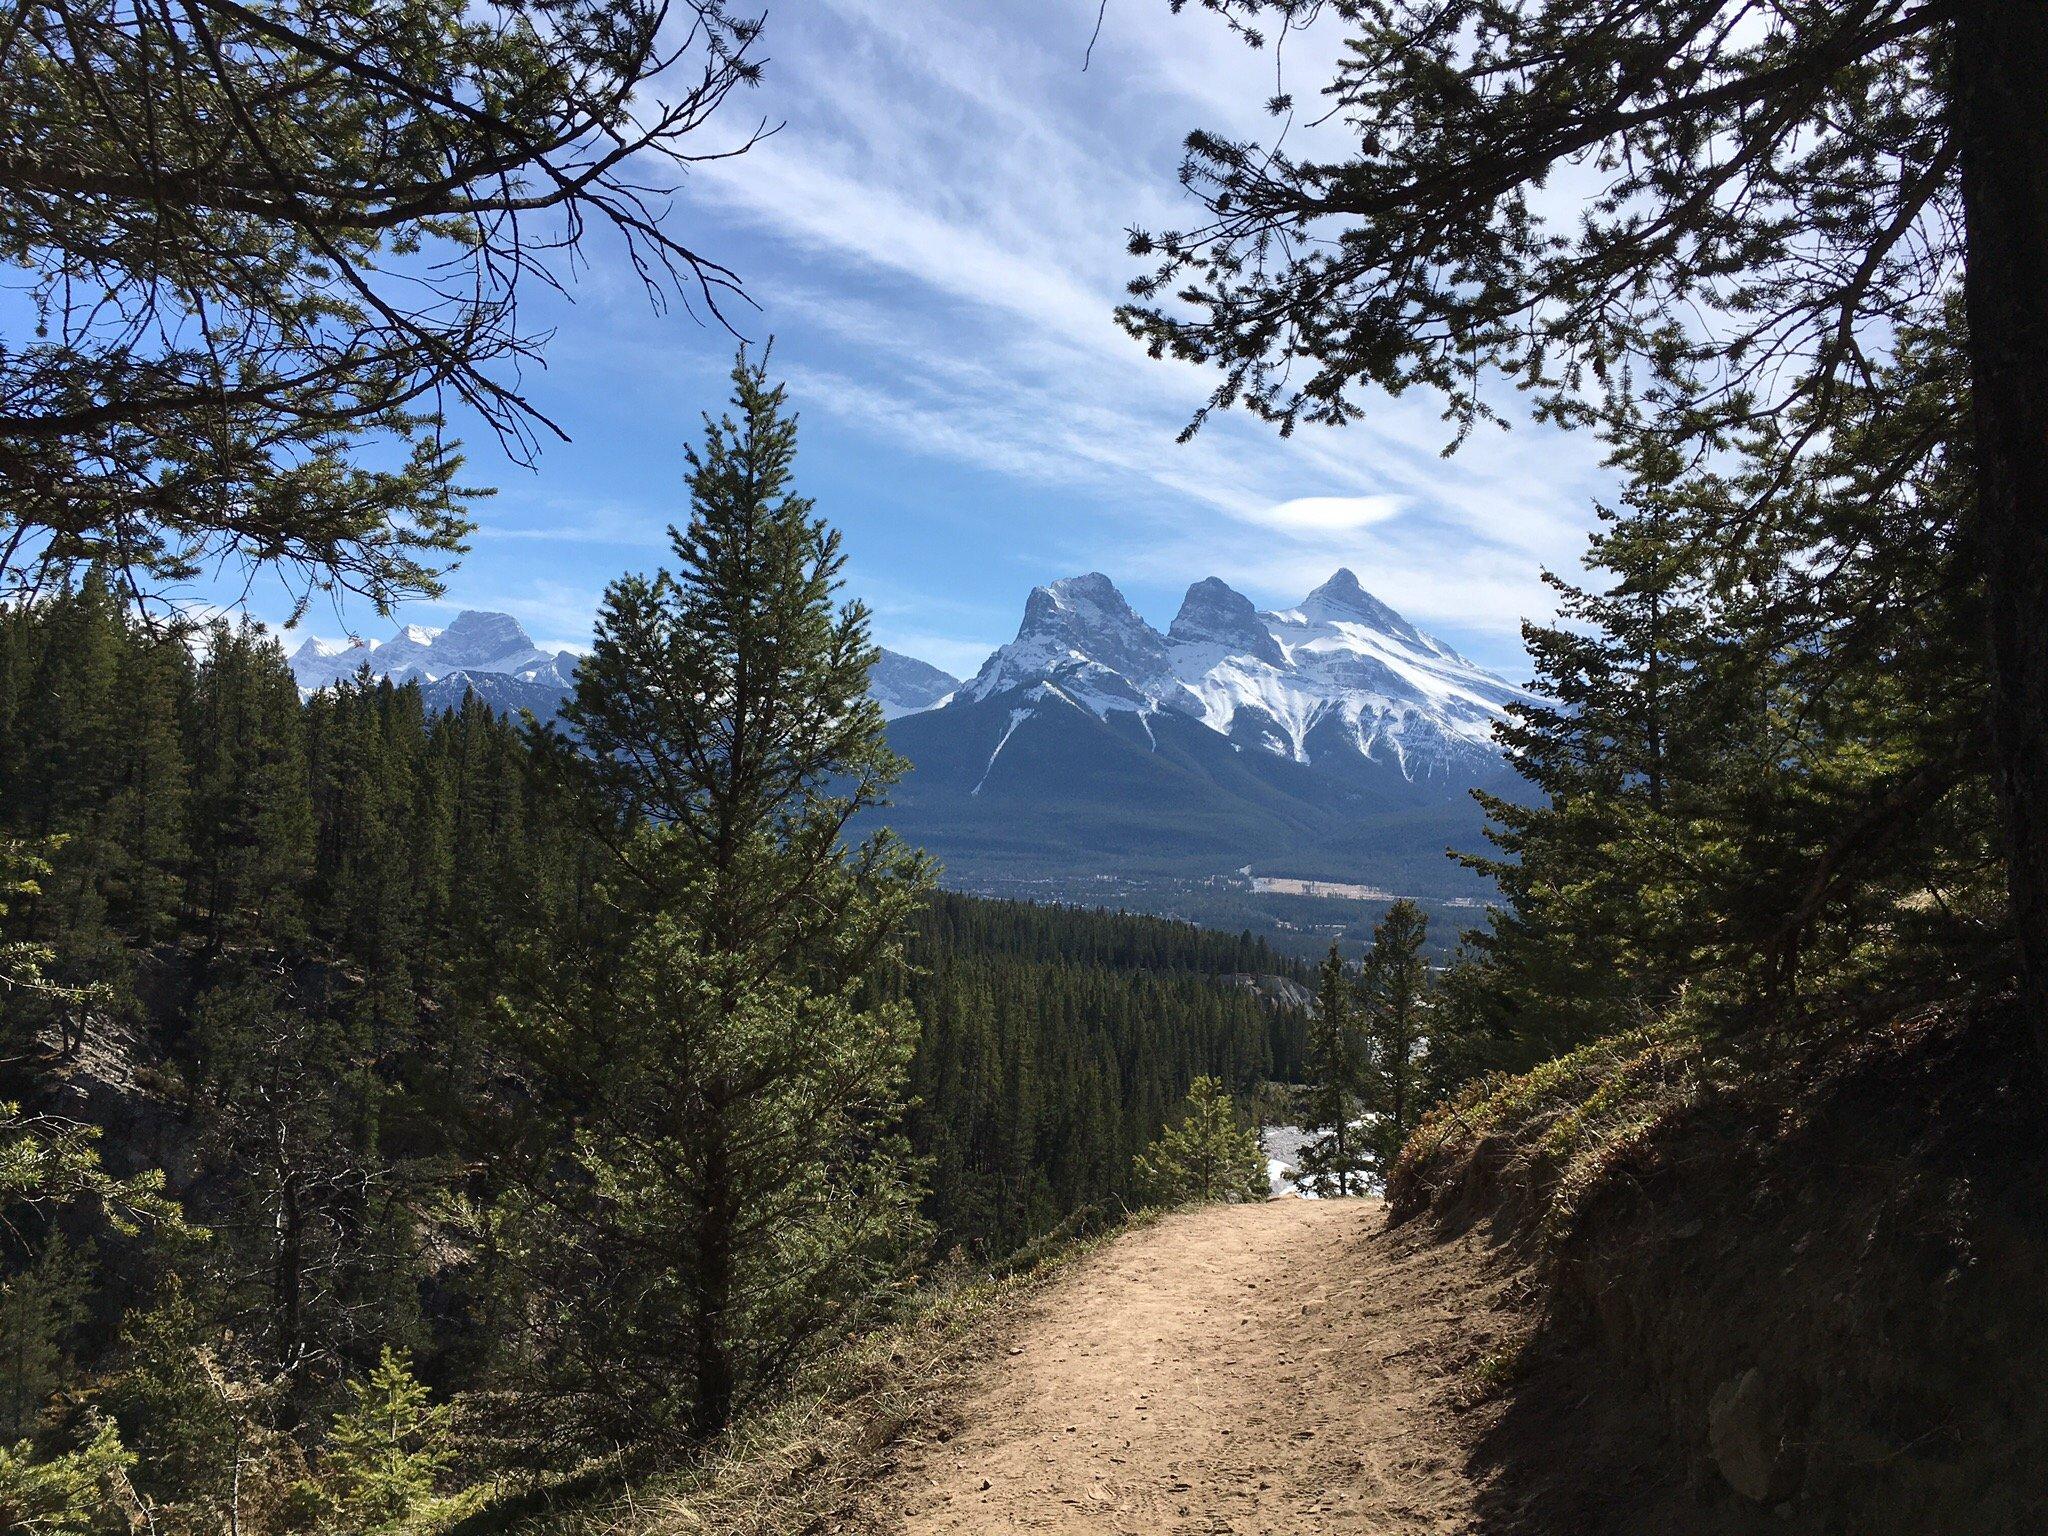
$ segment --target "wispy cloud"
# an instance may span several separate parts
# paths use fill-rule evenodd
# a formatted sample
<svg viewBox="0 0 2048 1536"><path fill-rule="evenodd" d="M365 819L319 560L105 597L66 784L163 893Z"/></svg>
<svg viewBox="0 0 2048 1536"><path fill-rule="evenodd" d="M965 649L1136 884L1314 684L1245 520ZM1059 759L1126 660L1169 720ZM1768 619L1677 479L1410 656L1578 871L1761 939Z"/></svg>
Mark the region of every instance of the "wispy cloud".
<svg viewBox="0 0 2048 1536"><path fill-rule="evenodd" d="M1148 358L1111 318L1138 266L1125 249L1129 226L1172 227L1193 217L1174 180L1185 132L1199 125L1249 135L1272 130L1259 105L1275 90L1272 55L1248 52L1209 17L1171 17L1160 4L1112 4L1087 73L1081 72L1098 0L1047 0L1030 7L941 0L817 0L770 17L767 85L734 105L787 127L742 157L693 167L676 190L677 232L741 270L760 310L732 312L750 338L776 337L775 366L804 422L797 483L848 536L848 591L872 604L879 641L963 673L1011 635L1029 586L1084 569L1107 570L1162 624L1189 581L1221 575L1263 605L1288 605L1344 564L1380 596L1479 659L1520 672L1519 620L1551 610L1539 569L1575 564L1604 475L1595 443L1548 430L1485 431L1445 459L1451 429L1425 394L1370 399L1362 422L1282 436L1239 413L1218 413L1186 444L1176 440L1216 383L1203 369ZM546 645L583 645L606 580L661 561L667 523L684 516L681 447L723 402L734 337L676 315L655 319L623 254L599 241L570 303L537 295L535 319L554 328L545 375L526 382L576 439L549 449L537 474L496 464L479 443L480 480L501 483L445 604L410 604L404 618L440 624L463 606L511 611ZM1285 86L1306 98L1335 46L1329 34L1291 38ZM1291 149L1345 129L1288 127ZM382 619L350 614L368 634L388 632Z"/></svg>
<svg viewBox="0 0 2048 1536"><path fill-rule="evenodd" d="M745 159L711 168L698 191L799 251L798 283L767 298L768 317L832 334L842 361L795 370L792 390L803 405L907 446L1057 492L1116 498L1118 515L1083 532L1048 529L1031 553L1169 582L1214 573L1288 582L1315 565L1357 564L1388 600L1472 632L1511 637L1522 616L1550 611L1538 569L1576 558L1598 474L1595 445L1539 429L1481 435L1451 460L1440 455L1452 431L1424 397L1374 400L1362 424L1283 438L1244 417L1218 416L1186 446L1174 439L1214 382L1196 369L1147 359L1110 319L1134 265L1121 249L1127 224L1182 221L1169 155L1179 133L1224 111L1248 114L1271 88L1270 57L1246 53L1194 18L1110 34L1094 71L1078 72L1093 5L1052 4L1030 13L909 2L885 7L828 3L824 20L779 49L779 78L806 84L788 97L790 129Z"/></svg>
<svg viewBox="0 0 2048 1536"><path fill-rule="evenodd" d="M1338 497L1332 496L1295 498L1254 515L1252 520L1283 531L1319 533L1349 532L1398 517L1410 498L1388 495Z"/></svg>
<svg viewBox="0 0 2048 1536"><path fill-rule="evenodd" d="M537 510L542 521L491 519L482 522L472 539L488 542L524 542L597 544L621 549L660 549L668 546L669 515L641 506L617 502L580 505L570 501L552 500Z"/></svg>

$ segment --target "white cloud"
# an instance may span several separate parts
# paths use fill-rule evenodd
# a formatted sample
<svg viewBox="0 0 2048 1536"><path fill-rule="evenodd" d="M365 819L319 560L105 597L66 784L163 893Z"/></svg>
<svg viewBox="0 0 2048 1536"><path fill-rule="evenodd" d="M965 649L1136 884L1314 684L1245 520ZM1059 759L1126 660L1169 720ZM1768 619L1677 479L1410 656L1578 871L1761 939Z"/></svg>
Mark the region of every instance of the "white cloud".
<svg viewBox="0 0 2048 1536"><path fill-rule="evenodd" d="M787 130L743 159L705 168L692 189L795 250L788 279L761 287L770 328L787 320L831 334L841 349L833 364L791 370L796 401L880 437L1060 494L1114 498L1118 515L1083 533L1004 529L1035 581L1077 564L1099 564L1116 576L1169 581L1253 571L1276 583L1349 562L1390 602L1467 630L1511 637L1522 617L1551 611L1538 569L1576 562L1599 474L1597 444L1542 428L1480 433L1453 459L1440 456L1453 431L1423 395L1370 400L1366 420L1344 429L1304 429L1288 439L1240 415L1217 416L1186 446L1173 441L1214 383L1199 369L1147 359L1110 318L1136 263L1122 251L1124 227L1187 220L1171 174L1180 133L1226 114L1236 132L1266 131L1256 106L1273 87L1271 55L1249 53L1205 19L1111 20L1089 75L1078 72L1095 6L1067 3L1021 11L906 1L881 8L831 0L814 26L786 27L776 45ZM1327 38L1290 40L1289 85L1302 95L1331 46Z"/></svg>
<svg viewBox="0 0 2048 1536"><path fill-rule="evenodd" d="M1410 499L1401 496L1376 495L1372 496L1331 496L1295 498L1253 515L1253 520L1279 530L1318 533L1350 531L1380 523L1399 515Z"/></svg>
<svg viewBox="0 0 2048 1536"><path fill-rule="evenodd" d="M1259 105L1275 88L1273 55L1248 51L1211 18L1114 0L1087 73L1081 71L1097 0L1046 0L1032 8L946 0L825 0L771 17L767 85L735 101L735 117L788 125L740 158L692 167L674 205L684 233L722 257L734 246L759 313L733 312L752 337L779 336L774 362L809 430L889 462L887 481L819 505L845 528L859 566L847 589L873 603L881 643L964 673L1012 634L1028 586L1082 569L1103 568L1155 607L1201 576L1221 575L1263 605L1291 603L1343 564L1392 605L1505 670L1519 668L1518 621L1551 611L1538 569L1575 564L1602 474L1597 443L1547 430L1481 431L1453 458L1440 456L1452 430L1426 394L1370 399L1364 421L1287 436L1238 413L1219 413L1186 445L1175 439L1216 383L1206 370L1150 358L1111 319L1138 264L1124 250L1127 226L1172 227L1194 217L1174 181L1183 133L1198 125L1250 136L1274 130ZM617 462L564 485L556 470L492 504L453 605L415 605L431 623L456 606L502 608L540 634L584 640L605 575L649 563L678 507L672 453L660 476L631 473L636 447L619 431ZM600 260L591 269L586 313L561 327L549 351L558 368L617 404L647 443L696 435L698 410L722 399L728 338L653 324L623 262ZM1289 39L1284 86L1310 102L1336 45L1329 28ZM1347 132L1338 124L1288 128L1290 149ZM929 559L900 528L959 548ZM972 560L973 583L931 580ZM1003 510L994 521L980 500L984 485Z"/></svg>

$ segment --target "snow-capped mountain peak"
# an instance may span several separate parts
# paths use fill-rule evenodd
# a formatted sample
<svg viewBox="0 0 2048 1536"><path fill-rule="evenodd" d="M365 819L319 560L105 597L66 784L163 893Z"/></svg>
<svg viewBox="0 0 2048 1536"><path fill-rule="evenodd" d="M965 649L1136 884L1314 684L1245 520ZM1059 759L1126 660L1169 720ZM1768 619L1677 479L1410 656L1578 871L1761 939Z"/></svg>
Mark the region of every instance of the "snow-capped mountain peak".
<svg viewBox="0 0 2048 1536"><path fill-rule="evenodd" d="M1415 893L1473 891L1469 872L1446 870L1442 850L1480 846L1480 813L1469 790L1515 794L1516 774L1490 735L1504 708L1521 692L1416 628L1344 570L1293 606L1265 613L1221 579L1195 582L1162 636L1097 572L1034 589L1017 632L944 704L891 722L892 745L915 766L875 820L942 857L956 878L1020 881L1092 901L1153 870L1209 880L1249 865ZM1190 886L1173 900L1206 903Z"/></svg>
<svg viewBox="0 0 2048 1536"><path fill-rule="evenodd" d="M1032 589L1015 640L995 652L956 698L976 701L1018 688L1046 682L1092 711L1142 709L1150 703L1152 690L1167 677L1167 641L1132 609L1107 575L1091 572Z"/></svg>
<svg viewBox="0 0 2048 1536"><path fill-rule="evenodd" d="M309 636L289 657L288 663L303 692L332 684L355 672L373 648L371 643L360 640L330 640Z"/></svg>
<svg viewBox="0 0 2048 1536"><path fill-rule="evenodd" d="M516 619L504 613L464 610L443 630L415 624L401 626L387 641L306 638L288 659L302 693L309 695L353 676L366 665L373 677L420 684L430 710L455 709L471 693L502 712L529 709L542 719L553 715L574 686L579 657L568 651L550 653L539 649ZM870 690L890 720L944 704L960 684L949 675L914 658L883 650L872 672Z"/></svg>
<svg viewBox="0 0 2048 1536"><path fill-rule="evenodd" d="M938 668L915 658L882 648L870 672L869 693L881 708L885 719L894 719L943 705L960 686L959 680Z"/></svg>
<svg viewBox="0 0 2048 1536"><path fill-rule="evenodd" d="M1419 634L1402 616L1365 590L1350 568L1339 568L1331 577L1312 591L1294 611L1310 622L1340 622L1359 623L1413 642L1421 638Z"/></svg>
<svg viewBox="0 0 2048 1536"><path fill-rule="evenodd" d="M443 671L459 669L513 673L548 662L550 656L537 648L518 621L507 614L465 610L430 642L430 665Z"/></svg>
<svg viewBox="0 0 2048 1536"><path fill-rule="evenodd" d="M1250 601L1218 578L1210 577L1191 585L1169 630L1169 640L1178 646L1190 647L1208 644L1279 667L1286 666L1286 655Z"/></svg>
<svg viewBox="0 0 2048 1536"><path fill-rule="evenodd" d="M1093 572L1034 588L1028 600L1017 640L1037 637L1067 645L1070 650L1126 674L1142 674L1156 670L1164 658L1165 640L1132 609L1108 576Z"/></svg>
<svg viewBox="0 0 2048 1536"><path fill-rule="evenodd" d="M1032 590L1016 639L997 651L947 707L962 707L1003 695L1025 713L1057 700L1103 718L1121 712L1191 716L1238 748L1270 752L1304 763L1357 758L1392 769L1406 779L1457 775L1497 762L1492 725L1520 691L1419 630L1363 587L1353 572L1342 568L1293 608L1260 614L1245 597L1216 577L1193 584L1165 637L1145 622L1100 572L1069 578Z"/></svg>
<svg viewBox="0 0 2048 1536"><path fill-rule="evenodd" d="M577 658L571 652L549 653L538 648L517 620L506 614L464 610L444 630L417 624L401 625L389 639L333 641L310 636L291 655L289 663L303 693L336 684L366 666L373 676L399 682L448 683L436 692L434 703L457 703L479 678L503 680L482 685L484 692L518 698L521 707L547 706L548 713L572 684Z"/></svg>

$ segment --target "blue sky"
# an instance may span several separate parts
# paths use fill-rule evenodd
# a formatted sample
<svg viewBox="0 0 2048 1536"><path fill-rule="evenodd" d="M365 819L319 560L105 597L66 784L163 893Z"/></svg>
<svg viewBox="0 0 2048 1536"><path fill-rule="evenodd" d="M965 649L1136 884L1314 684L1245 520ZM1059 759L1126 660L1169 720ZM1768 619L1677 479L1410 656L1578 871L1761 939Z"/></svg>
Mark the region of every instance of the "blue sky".
<svg viewBox="0 0 2048 1536"><path fill-rule="evenodd" d="M671 216L686 238L738 270L759 309L732 313L748 337L768 338L804 425L799 483L846 535L850 591L871 605L880 642L964 674L1012 633L1031 585L1087 569L1108 571L1144 615L1163 626L1190 581L1219 574L1263 606L1293 602L1341 563L1407 616L1489 666L1522 677L1519 619L1549 611L1539 569L1575 567L1595 498L1611 490L1594 440L1520 421L1511 433L1483 432L1447 461L1439 402L1419 395L1372 401L1364 423L1282 438L1247 417L1215 417L1189 446L1174 439L1211 384L1199 370L1150 360L1110 319L1136 264L1123 250L1129 225L1171 226L1192 216L1174 180L1182 137L1196 125L1266 133L1275 66L1204 15L1171 16L1164 0L1109 0L1090 68L1082 70L1098 0L807 0L769 14L766 84L733 100L724 128L737 139L759 118L784 126L744 157L697 168L679 185ZM499 487L442 603L409 605L400 619L437 625L463 606L513 612L544 645L581 646L606 580L661 560L665 524L682 516L682 448L722 396L734 338L678 311L654 314L617 248L597 242L566 303L530 294L528 320L556 333L526 392L572 435L523 470L472 430L469 481ZM315 607L303 631L381 635L390 626L366 608ZM1289 42L1288 85L1300 92L1316 83L1316 37ZM285 607L259 587L250 606L274 621Z"/></svg>

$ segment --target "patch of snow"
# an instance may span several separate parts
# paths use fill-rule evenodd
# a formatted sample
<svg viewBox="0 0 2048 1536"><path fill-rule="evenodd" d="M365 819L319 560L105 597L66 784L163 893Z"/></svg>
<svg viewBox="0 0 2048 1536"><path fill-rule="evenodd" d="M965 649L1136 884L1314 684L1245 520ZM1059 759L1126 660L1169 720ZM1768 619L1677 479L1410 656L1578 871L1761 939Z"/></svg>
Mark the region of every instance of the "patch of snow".
<svg viewBox="0 0 2048 1536"><path fill-rule="evenodd" d="M1019 708L1011 711L1008 725L984 767L984 771L971 791L970 796L978 795L1001 752L1020 724L1036 712L1031 708Z"/></svg>

